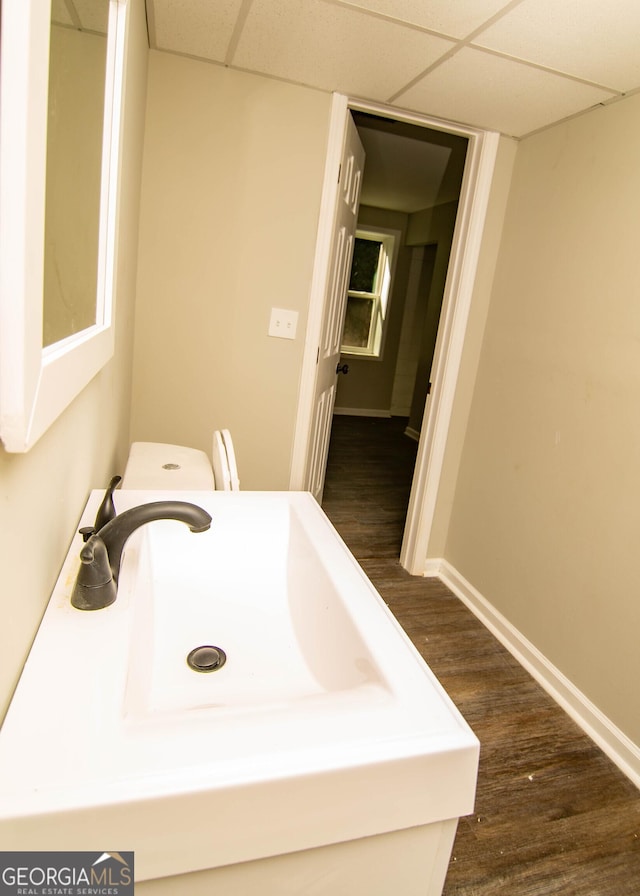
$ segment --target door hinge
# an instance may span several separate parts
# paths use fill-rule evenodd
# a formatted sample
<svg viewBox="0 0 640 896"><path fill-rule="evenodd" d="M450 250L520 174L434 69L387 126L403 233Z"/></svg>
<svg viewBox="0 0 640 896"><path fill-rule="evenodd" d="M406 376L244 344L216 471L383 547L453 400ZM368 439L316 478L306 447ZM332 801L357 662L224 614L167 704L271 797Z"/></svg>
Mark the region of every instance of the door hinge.
<svg viewBox="0 0 640 896"><path fill-rule="evenodd" d="M319 345L317 348L316 365L319 363Z"/></svg>

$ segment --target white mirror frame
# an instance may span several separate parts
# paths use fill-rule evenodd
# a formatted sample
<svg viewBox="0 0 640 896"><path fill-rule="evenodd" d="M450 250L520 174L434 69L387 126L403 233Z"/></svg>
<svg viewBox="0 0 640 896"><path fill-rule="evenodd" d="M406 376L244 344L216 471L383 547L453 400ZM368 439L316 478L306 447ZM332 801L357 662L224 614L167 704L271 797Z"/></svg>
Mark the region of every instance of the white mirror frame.
<svg viewBox="0 0 640 896"><path fill-rule="evenodd" d="M128 0L110 0L107 54L96 321L95 325L43 349L44 234L48 84L51 0L2 0L2 44L0 79L0 437L7 452L26 452L113 355L114 347L114 283L125 51L129 5Z"/></svg>

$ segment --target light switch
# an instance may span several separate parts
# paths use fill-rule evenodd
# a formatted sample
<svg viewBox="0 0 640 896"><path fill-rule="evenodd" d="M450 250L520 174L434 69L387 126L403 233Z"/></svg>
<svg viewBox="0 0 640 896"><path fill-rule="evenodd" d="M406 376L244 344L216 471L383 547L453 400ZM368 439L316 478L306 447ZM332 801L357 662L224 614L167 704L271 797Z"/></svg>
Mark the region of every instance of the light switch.
<svg viewBox="0 0 640 896"><path fill-rule="evenodd" d="M277 308L272 308L270 321L268 335L271 336L289 339L295 339L299 312Z"/></svg>

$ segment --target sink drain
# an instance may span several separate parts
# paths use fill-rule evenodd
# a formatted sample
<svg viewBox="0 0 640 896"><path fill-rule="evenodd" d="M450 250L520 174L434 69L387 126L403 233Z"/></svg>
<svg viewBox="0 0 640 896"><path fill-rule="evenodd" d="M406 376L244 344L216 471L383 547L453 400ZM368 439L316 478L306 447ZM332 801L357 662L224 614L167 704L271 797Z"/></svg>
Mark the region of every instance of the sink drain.
<svg viewBox="0 0 640 896"><path fill-rule="evenodd" d="M192 650L187 657L187 664L194 670L200 672L211 672L216 671L222 667L226 661L226 654L221 648L209 645L203 645Z"/></svg>

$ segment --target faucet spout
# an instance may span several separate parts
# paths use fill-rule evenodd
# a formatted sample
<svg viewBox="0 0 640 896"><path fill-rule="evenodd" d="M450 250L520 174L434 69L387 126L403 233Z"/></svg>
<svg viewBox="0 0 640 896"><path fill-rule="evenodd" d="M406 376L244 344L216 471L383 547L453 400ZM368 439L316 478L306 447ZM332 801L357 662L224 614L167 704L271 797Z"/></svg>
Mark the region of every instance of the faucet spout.
<svg viewBox="0 0 640 896"><path fill-rule="evenodd" d="M147 523L162 519L171 519L185 523L194 532L202 532L210 529L211 517L203 508L189 502L173 501L161 501L147 503L123 512L109 521L85 543L80 553L81 565L71 599L72 605L78 609L91 610L104 608L115 601L123 551L127 540L136 529Z"/></svg>
<svg viewBox="0 0 640 896"><path fill-rule="evenodd" d="M113 576L117 583L125 543L133 532L142 525L156 520L169 519L186 523L192 532L202 532L208 530L211 524L211 516L198 505L179 501L161 501L149 503L132 508L117 515L97 533L106 547Z"/></svg>

